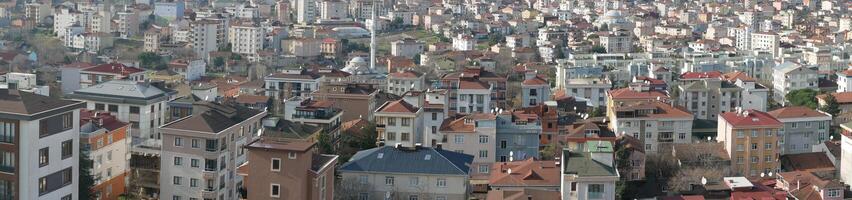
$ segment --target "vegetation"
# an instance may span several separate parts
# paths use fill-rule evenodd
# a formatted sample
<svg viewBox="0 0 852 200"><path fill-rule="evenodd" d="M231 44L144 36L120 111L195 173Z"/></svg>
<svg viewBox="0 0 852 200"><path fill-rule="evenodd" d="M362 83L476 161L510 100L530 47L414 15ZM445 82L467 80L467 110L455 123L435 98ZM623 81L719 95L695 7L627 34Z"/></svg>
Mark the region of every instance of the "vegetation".
<svg viewBox="0 0 852 200"><path fill-rule="evenodd" d="M825 99L824 100L826 104L820 107L819 110L832 115L832 117L836 117L841 111L839 107L839 104L836 99L833 95L826 95Z"/></svg>
<svg viewBox="0 0 852 200"><path fill-rule="evenodd" d="M161 70L167 68L166 62L164 61L163 57L156 53L152 52L145 52L138 55L138 59L141 67L149 69Z"/></svg>
<svg viewBox="0 0 852 200"><path fill-rule="evenodd" d="M816 99L816 95L819 93L815 90L809 89L801 89L792 91L785 95L785 99L791 104L795 106L804 106L815 110L818 106Z"/></svg>
<svg viewBox="0 0 852 200"><path fill-rule="evenodd" d="M541 160L554 160L558 154L559 148L557 148L557 142L559 141L551 140L549 144L547 144L544 148L540 150L540 154Z"/></svg>
<svg viewBox="0 0 852 200"><path fill-rule="evenodd" d="M89 157L89 151L81 148L79 158L79 193L78 200L86 200L95 199L95 195L92 189L95 183L94 177L92 175L91 171L93 167L93 161Z"/></svg>
<svg viewBox="0 0 852 200"><path fill-rule="evenodd" d="M597 46L593 46L591 50L594 53L606 53L606 48L602 46L596 45Z"/></svg>

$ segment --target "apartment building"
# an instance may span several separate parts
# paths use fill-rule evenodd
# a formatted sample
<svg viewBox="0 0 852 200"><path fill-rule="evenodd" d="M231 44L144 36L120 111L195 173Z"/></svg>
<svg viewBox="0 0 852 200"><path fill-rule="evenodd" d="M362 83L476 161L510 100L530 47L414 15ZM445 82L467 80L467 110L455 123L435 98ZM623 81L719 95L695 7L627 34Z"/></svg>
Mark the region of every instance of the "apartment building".
<svg viewBox="0 0 852 200"><path fill-rule="evenodd" d="M243 178L243 185L247 192L246 199L268 200L285 198L289 199L326 200L334 199L335 182L335 167L338 160L338 155L330 155L320 154L317 145L317 138L321 131L322 127L283 120L268 121L275 127L265 127L263 132L258 138L251 141L245 146L247 153L247 162L238 168L238 172ZM266 119L263 124L268 124Z"/></svg>
<svg viewBox="0 0 852 200"><path fill-rule="evenodd" d="M323 129L323 134L327 134L330 143L335 149L339 147L338 139L340 138L340 126L342 122L340 119L343 113L342 109L333 106L334 102L321 100L315 100L311 98L294 97L287 100L284 104L284 119L290 121L307 124L315 125Z"/></svg>
<svg viewBox="0 0 852 200"><path fill-rule="evenodd" d="M496 142L497 146L495 154L496 161L503 162L518 160L522 160L530 158L539 158L540 139L542 131L542 122L535 113L529 113L522 110L516 111L506 111L497 114L496 123L497 123Z"/></svg>
<svg viewBox="0 0 852 200"><path fill-rule="evenodd" d="M350 121L356 119L363 119L372 120L376 106L376 95L378 94L379 90L372 85L368 84L351 83L343 82L324 82L320 87L318 91L311 93L311 96L319 100L323 100L335 102L334 107L339 108L343 110L343 114L341 117L341 121Z"/></svg>
<svg viewBox="0 0 852 200"><path fill-rule="evenodd" d="M341 177L341 182L350 187L346 191L347 196L336 198L353 199L379 200L386 199L425 199L466 200L471 191L469 174L473 156L441 149L441 147L431 148L427 147L382 146L360 151L354 155L350 161L342 165L338 170ZM372 163L382 163L380 166ZM335 188L339 191L343 188Z"/></svg>
<svg viewBox="0 0 852 200"><path fill-rule="evenodd" d="M140 68L127 66L121 63L107 63L81 69L79 72L80 77L79 82L72 81L67 84L77 84L79 85L77 89L81 88L85 88L105 82L112 80L119 80L142 81L146 80L145 70ZM73 76L76 74L69 74L69 76ZM63 85L66 84L63 80Z"/></svg>
<svg viewBox="0 0 852 200"><path fill-rule="evenodd" d="M836 72L837 78L837 84L838 88L836 92L840 93L841 92L848 92L852 91L852 69L848 69L840 71Z"/></svg>
<svg viewBox="0 0 852 200"><path fill-rule="evenodd" d="M778 151L780 155L789 154L808 153L813 151L813 147L829 140L828 136L832 118L829 114L816 110L801 106L783 107L767 113L772 116L784 124L777 134L778 140Z"/></svg>
<svg viewBox="0 0 852 200"><path fill-rule="evenodd" d="M79 160L78 148L80 135L79 122L79 109L84 107L86 103L69 100L62 100L16 90L2 89L0 93L0 102L2 114L0 122L4 131L0 135L0 154L3 158L0 164L0 198L4 199L73 200L77 199L78 194Z"/></svg>
<svg viewBox="0 0 852 200"><path fill-rule="evenodd" d="M526 189L531 189L556 193L554 196L558 196L559 190L561 184L560 165L559 161L550 160L542 161L531 159L508 162L498 162L493 164L489 178L489 187L491 187L491 191L489 191L489 198L492 191L522 191Z"/></svg>
<svg viewBox="0 0 852 200"><path fill-rule="evenodd" d="M348 2L337 0L323 0L318 3L319 7L319 20L339 20L346 19L348 15Z"/></svg>
<svg viewBox="0 0 852 200"><path fill-rule="evenodd" d="M504 105L506 100L506 84L507 80L505 76L501 76L493 72L481 68L469 67L459 72L455 72L442 75L438 89L447 89L447 97L449 97L449 114L460 112L458 104L461 100L459 95L461 83L464 78L466 82L468 82L464 84L478 90L482 90L487 86L491 88L491 91L488 108L495 108L499 105ZM487 112L491 109L485 109L483 104L483 110ZM466 111L460 113L464 113L470 111L467 108ZM473 81L471 80L479 80L479 82Z"/></svg>
<svg viewBox="0 0 852 200"><path fill-rule="evenodd" d="M266 37L265 29L255 22L246 20L236 20L231 22L228 28L228 39L231 46L231 51L234 53L241 54L247 56L250 61L256 61L260 59L258 53L258 52L264 48Z"/></svg>
<svg viewBox="0 0 852 200"><path fill-rule="evenodd" d="M218 51L219 47L225 45L226 39L226 31L224 21L215 19L199 19L189 23L189 43L196 55L206 60L209 56L209 53L213 51Z"/></svg>
<svg viewBox="0 0 852 200"><path fill-rule="evenodd" d="M119 11L115 13L117 19L115 20L116 24L116 30L121 38L129 38L134 36L139 33L140 16L140 12L133 9L129 9L128 10L126 6L123 11Z"/></svg>
<svg viewBox="0 0 852 200"><path fill-rule="evenodd" d="M567 79L564 86L566 94L573 97L584 100L594 107L598 107L605 106L607 101L607 92L612 88L612 84L610 80L605 78L577 78L575 79Z"/></svg>
<svg viewBox="0 0 852 200"><path fill-rule="evenodd" d="M798 63L791 62L787 61L776 66L773 70L773 92L774 90L773 98L779 102L783 102L786 94L792 91L802 89L816 89L818 85L817 84L818 79L816 70L809 68Z"/></svg>
<svg viewBox="0 0 852 200"><path fill-rule="evenodd" d="M841 129L842 129L840 135L841 139L840 143L841 151L839 169L839 178L842 182L847 183L852 183L852 123L846 123L840 125Z"/></svg>
<svg viewBox="0 0 852 200"><path fill-rule="evenodd" d="M423 124L424 146L435 147L440 143L447 143L448 139L442 132L438 131L442 126L443 122L447 116L448 107L447 102L446 91L438 89L439 90L430 90L425 92L425 101L423 107L424 111Z"/></svg>
<svg viewBox="0 0 852 200"><path fill-rule="evenodd" d="M751 34L750 40L751 50L765 50L771 52L773 56L780 56L780 38L782 37L775 33L765 32L756 32Z"/></svg>
<svg viewBox="0 0 852 200"><path fill-rule="evenodd" d="M261 126L261 119L266 115L266 111L261 111L239 106L209 102L198 102L193 104L192 115L166 124L159 128L164 142L160 156L161 165L159 174L160 198L169 199L237 199L239 194L238 189L244 185L243 178L236 175L236 169L247 161L244 147Z"/></svg>
<svg viewBox="0 0 852 200"><path fill-rule="evenodd" d="M571 151L567 149L562 149L561 183L560 188L562 200L604 199L615 199L616 182L618 181L620 176L615 166L614 152L613 143L606 141L589 142L588 148L580 151Z"/></svg>
<svg viewBox="0 0 852 200"><path fill-rule="evenodd" d="M633 51L632 35L628 31L624 30L620 30L616 31L607 32L599 35L600 45L604 47L607 53L629 53Z"/></svg>
<svg viewBox="0 0 852 200"><path fill-rule="evenodd" d="M468 34L458 34L457 36L452 38L452 46L453 50L460 51L468 51L475 50L476 44L477 44L477 40L472 36Z"/></svg>
<svg viewBox="0 0 852 200"><path fill-rule="evenodd" d="M129 177L130 168L128 160L130 159L130 138L128 132L131 124L119 121L116 117L107 112L92 111L83 109L80 113L81 122L80 127L80 137L82 149L88 152L89 159L93 161L93 165L90 173L95 179L95 183L92 189L97 198L107 200L118 200L121 195L126 193L127 189L127 181Z"/></svg>
<svg viewBox="0 0 852 200"><path fill-rule="evenodd" d="M316 0L295 0L296 22L302 24L311 24L315 22L318 14L317 4Z"/></svg>
<svg viewBox="0 0 852 200"><path fill-rule="evenodd" d="M426 43L421 41L416 40L411 38L403 38L405 39L396 40L391 43L391 55L396 56L401 56L413 59L415 56L419 55L425 51Z"/></svg>
<svg viewBox="0 0 852 200"><path fill-rule="evenodd" d="M738 104L744 109L752 109L760 111L765 111L767 110L769 98L771 94L769 88L760 83L758 83L756 79L751 77L747 73L739 71L735 71L733 72L722 74L722 78L742 89L741 94L739 95L741 102Z"/></svg>
<svg viewBox="0 0 852 200"><path fill-rule="evenodd" d="M423 109L415 106L404 100L387 101L376 109L374 115L377 128L378 141L383 141L387 144L395 145L399 144L406 147L413 147L415 144L423 142L422 132L422 117Z"/></svg>
<svg viewBox="0 0 852 200"><path fill-rule="evenodd" d="M166 123L167 103L177 92L153 85L148 83L125 80L113 80L90 87L77 90L65 96L69 98L80 100L86 102L86 108L92 110L109 112L120 121L131 123L130 132L133 138L134 151L154 148L153 152L148 152L156 154L159 152L156 148L161 145L160 136L156 128Z"/></svg>
<svg viewBox="0 0 852 200"><path fill-rule="evenodd" d="M644 146L644 151L649 154L655 153L662 150L669 149L672 144L692 143L692 127L694 115L690 112L663 102L657 101L644 101L628 103L615 107L613 111L615 114L609 118L613 132L622 135L626 134L641 141Z"/></svg>
<svg viewBox="0 0 852 200"><path fill-rule="evenodd" d="M678 86L679 97L678 102L679 105L686 108L690 112L694 114L697 119L715 119L719 113L728 112L739 106L742 99L742 93L743 89L727 81L717 78L707 78L690 82Z"/></svg>
<svg viewBox="0 0 852 200"><path fill-rule="evenodd" d="M496 116L492 114L474 114L465 116L461 115L452 116L445 119L441 125L440 133L447 138L447 142L443 142L443 149L475 156L471 165L472 169L470 173L472 179L476 179L483 180L487 178L490 168L495 161L496 135Z"/></svg>
<svg viewBox="0 0 852 200"><path fill-rule="evenodd" d="M274 73L265 77L264 80L266 83L266 96L274 97L279 101L297 96L305 97L318 89L322 80L322 76L312 71L301 69L291 69L289 70L283 70L282 72Z"/></svg>
<svg viewBox="0 0 852 200"><path fill-rule="evenodd" d="M429 86L426 84L425 77L422 73L412 70L405 70L401 71L388 74L387 79L387 92L397 95L402 95L409 91L425 91Z"/></svg>
<svg viewBox="0 0 852 200"><path fill-rule="evenodd" d="M466 114L471 113L485 113L490 111L493 107L491 107L493 85L487 83L477 79L471 78L460 78L458 82L458 88L456 94L455 109L458 113L462 113Z"/></svg>
<svg viewBox="0 0 852 200"><path fill-rule="evenodd" d="M607 91L606 95L606 102L607 118L611 118L615 117L615 110L617 106L623 105L627 103L649 101L655 100L664 102L668 102L669 98L667 92L662 91L652 90L645 84L631 84L628 88L624 88L612 90ZM611 120L609 127L615 127Z"/></svg>
<svg viewBox="0 0 852 200"><path fill-rule="evenodd" d="M776 119L771 115L767 113L754 110L738 110L734 112L728 112L720 114L718 118L717 141L724 143L727 152L732 161L732 168L733 173L750 177L758 177L760 173L777 172L780 168L780 164L778 161L779 149L777 146L779 143L777 135L784 124Z"/></svg>
<svg viewBox="0 0 852 200"><path fill-rule="evenodd" d="M526 75L525 80L521 84L521 107L532 107L542 105L547 101L549 101L551 96L550 85L546 78L535 74L529 74L531 75Z"/></svg>

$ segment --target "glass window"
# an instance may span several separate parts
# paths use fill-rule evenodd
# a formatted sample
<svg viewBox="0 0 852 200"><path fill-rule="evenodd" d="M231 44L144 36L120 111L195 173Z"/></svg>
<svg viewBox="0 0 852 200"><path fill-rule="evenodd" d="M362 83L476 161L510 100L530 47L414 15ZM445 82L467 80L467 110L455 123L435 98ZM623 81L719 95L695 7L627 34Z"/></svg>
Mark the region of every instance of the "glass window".
<svg viewBox="0 0 852 200"><path fill-rule="evenodd" d="M390 185L390 186L394 185L394 177L392 176L386 176L385 179L385 183L386 185Z"/></svg>
<svg viewBox="0 0 852 200"><path fill-rule="evenodd" d="M61 143L61 155L62 159L66 159L72 157L73 155L74 150L73 147L73 142L72 138Z"/></svg>
<svg viewBox="0 0 852 200"><path fill-rule="evenodd" d="M457 144L463 144L464 142L464 135L455 135L454 138L454 142Z"/></svg>
<svg viewBox="0 0 852 200"><path fill-rule="evenodd" d="M446 187L447 185L446 179L444 178L438 178L437 181L436 186L439 187Z"/></svg>
<svg viewBox="0 0 852 200"><path fill-rule="evenodd" d="M14 143L15 138L17 130L16 127L16 123L0 122L0 142L7 143Z"/></svg>
<svg viewBox="0 0 852 200"><path fill-rule="evenodd" d="M270 191L270 196L276 198L280 197L280 185L278 184L271 184Z"/></svg>
<svg viewBox="0 0 852 200"><path fill-rule="evenodd" d="M271 171L280 171L281 167L281 159L279 158L272 158L271 161Z"/></svg>
<svg viewBox="0 0 852 200"><path fill-rule="evenodd" d="M479 138L479 142L482 143L488 143L489 141L489 136L485 135L480 135Z"/></svg>
<svg viewBox="0 0 852 200"><path fill-rule="evenodd" d="M410 185L413 186L418 186L419 184L419 177L411 177L410 180Z"/></svg>
<svg viewBox="0 0 852 200"><path fill-rule="evenodd" d="M599 199L603 197L604 185L600 184L591 184L587 187L589 187L588 192L589 193L588 195L589 199Z"/></svg>
<svg viewBox="0 0 852 200"><path fill-rule="evenodd" d="M39 150L39 166L41 167L45 166L49 164L49 149L50 148L46 147Z"/></svg>

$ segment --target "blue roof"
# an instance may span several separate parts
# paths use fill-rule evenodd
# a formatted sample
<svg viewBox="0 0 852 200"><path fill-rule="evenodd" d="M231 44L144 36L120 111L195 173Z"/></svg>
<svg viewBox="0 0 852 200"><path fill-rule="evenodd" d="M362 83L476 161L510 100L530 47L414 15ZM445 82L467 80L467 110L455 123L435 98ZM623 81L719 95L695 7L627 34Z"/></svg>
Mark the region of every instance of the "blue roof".
<svg viewBox="0 0 852 200"><path fill-rule="evenodd" d="M339 171L372 172L387 173L435 174L448 175L468 175L473 156L461 153L425 147L413 148L404 148L400 149L389 146L383 146L357 152L349 161L341 166Z"/></svg>

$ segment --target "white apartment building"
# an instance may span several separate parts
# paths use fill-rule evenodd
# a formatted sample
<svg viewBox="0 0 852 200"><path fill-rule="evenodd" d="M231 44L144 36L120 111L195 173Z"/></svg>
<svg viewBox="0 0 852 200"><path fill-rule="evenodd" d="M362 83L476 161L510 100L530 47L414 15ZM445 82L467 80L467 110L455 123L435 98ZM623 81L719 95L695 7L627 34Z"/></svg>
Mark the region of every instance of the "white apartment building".
<svg viewBox="0 0 852 200"><path fill-rule="evenodd" d="M751 33L750 42L750 46L751 50L767 50L771 52L775 58L776 57L780 56L780 37L777 33L760 32Z"/></svg>
<svg viewBox="0 0 852 200"><path fill-rule="evenodd" d="M492 165L496 160L496 116L491 113L482 113L484 114L461 115L457 115L444 120L441 126L440 133L449 139L443 143L443 149L474 156L471 173L473 175L488 175Z"/></svg>
<svg viewBox="0 0 852 200"><path fill-rule="evenodd" d="M208 19L201 19L191 22L190 21L189 38L188 37L189 43L196 55L205 59L209 57L209 52L216 51L218 50L220 46L224 45L226 35L225 34L225 26L223 21Z"/></svg>
<svg viewBox="0 0 852 200"><path fill-rule="evenodd" d="M424 108L423 127L424 142L423 143L424 146L436 147L438 143L445 143L449 140L439 131L447 114L449 103L446 94L446 90L436 89L438 90L430 90L425 92L425 103L422 107Z"/></svg>
<svg viewBox="0 0 852 200"><path fill-rule="evenodd" d="M829 140L829 128L832 118L829 114L816 110L801 106L787 106L768 112L768 114L774 117L784 124L784 128L780 129L778 133L778 150L781 155L789 154L808 153L813 151L813 147Z"/></svg>
<svg viewBox="0 0 852 200"><path fill-rule="evenodd" d="M578 151L571 151L567 149L563 149L560 169L561 175L561 183L560 188L562 200L612 199L616 199L616 183L619 179L619 173L615 166L614 151L613 144L607 141L587 141L588 148Z"/></svg>
<svg viewBox="0 0 852 200"><path fill-rule="evenodd" d="M410 70L403 70L405 71L396 72L388 74L387 79L387 92L397 95L403 96L402 95L409 91L424 91L429 87L426 85L425 76L421 73L416 71Z"/></svg>
<svg viewBox="0 0 852 200"><path fill-rule="evenodd" d="M78 11L64 6L60 6L54 10L53 32L58 36L61 41L65 41L67 36L66 32L68 27L75 25L75 24L79 26L81 22L85 20L85 16Z"/></svg>
<svg viewBox="0 0 852 200"><path fill-rule="evenodd" d="M139 32L139 14L133 10L127 10L126 7L124 11L120 11L116 13L117 19L117 24L116 31L119 32L122 38L129 38L135 35Z"/></svg>
<svg viewBox="0 0 852 200"><path fill-rule="evenodd" d="M295 0L296 22L302 24L309 24L315 22L317 17L317 5L316 0Z"/></svg>
<svg viewBox="0 0 852 200"><path fill-rule="evenodd" d="M453 51L454 50L461 51L465 51L474 50L476 46L476 39L471 36L472 35L462 34L457 35L459 36L453 37L452 42Z"/></svg>
<svg viewBox="0 0 852 200"><path fill-rule="evenodd" d="M391 55L396 56L401 56L409 58L413 58L418 55L424 52L425 43L424 42L409 38L405 38L391 42Z"/></svg>
<svg viewBox="0 0 852 200"><path fill-rule="evenodd" d="M773 70L773 84L774 98L779 102L784 102L785 95L791 91L802 89L812 89L817 90L817 83L818 79L816 70L804 66L798 63L787 61L776 66Z"/></svg>
<svg viewBox="0 0 852 200"><path fill-rule="evenodd" d="M456 106L450 105L456 108L457 113L486 113L491 112L492 107L491 104L491 97L493 86L478 79L463 78L459 78L458 88L456 94L457 101L455 102Z"/></svg>
<svg viewBox="0 0 852 200"><path fill-rule="evenodd" d="M0 171L4 176L0 177L0 187L5 188L0 195L0 199L57 200L78 200L79 147L80 141L79 119L80 115L79 109L84 107L84 103L70 100L63 100L16 90L1 89L0 94L0 104L4 104L0 116L0 128L5 129L0 136L0 142L4 147L0 152Z"/></svg>
<svg viewBox="0 0 852 200"><path fill-rule="evenodd" d="M376 110L374 116L377 126L377 133L379 142L384 140L385 144L396 146L398 144L407 147L413 147L418 143L422 144L423 140L422 133L422 117L423 109L415 106L403 100L387 101Z"/></svg>
<svg viewBox="0 0 852 200"><path fill-rule="evenodd" d="M632 52L633 43L632 42L632 35L626 31L622 30L620 31L613 31L606 34L600 35L599 40L600 38L600 44L605 48L607 53L628 53Z"/></svg>
<svg viewBox="0 0 852 200"><path fill-rule="evenodd" d="M692 81L678 86L679 95L678 100L678 104L686 108L699 119L715 119L719 113L728 112L735 110L735 108L741 106L742 94L743 89L717 77L710 77L701 79L696 81Z"/></svg>
<svg viewBox="0 0 852 200"><path fill-rule="evenodd" d="M840 93L843 92L848 92L852 91L852 69L848 69L846 70L840 71L836 73L837 77L837 82L838 88L836 92Z"/></svg>
<svg viewBox="0 0 852 200"><path fill-rule="evenodd" d="M586 100L587 103L594 107L599 107L606 106L607 99L606 98L606 92L610 90L612 87L610 80L603 78L577 78L575 79L567 79L564 88L567 95L577 98Z"/></svg>
<svg viewBox="0 0 852 200"><path fill-rule="evenodd" d="M840 170L840 180L845 183L852 183L852 124L848 123L844 124L841 124L842 131L841 136L841 147Z"/></svg>
<svg viewBox="0 0 852 200"><path fill-rule="evenodd" d="M244 55L246 55L250 61L255 61L259 59L258 55L258 51L264 49L265 33L265 29L250 21L233 21L229 27L228 35L229 43L231 44L232 52Z"/></svg>
<svg viewBox="0 0 852 200"><path fill-rule="evenodd" d="M337 20L346 19L348 16L348 3L340 0L323 0L319 2L320 20Z"/></svg>
<svg viewBox="0 0 852 200"><path fill-rule="evenodd" d="M665 145L676 144L692 143L692 133L693 115L689 112L660 101L644 101L640 102L626 103L622 105L614 107L614 115L609 116L609 120L615 125L612 129L618 135L626 134L638 139L643 142L645 152L652 153L665 148L671 148Z"/></svg>

